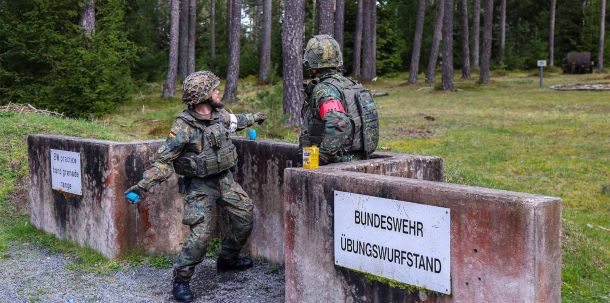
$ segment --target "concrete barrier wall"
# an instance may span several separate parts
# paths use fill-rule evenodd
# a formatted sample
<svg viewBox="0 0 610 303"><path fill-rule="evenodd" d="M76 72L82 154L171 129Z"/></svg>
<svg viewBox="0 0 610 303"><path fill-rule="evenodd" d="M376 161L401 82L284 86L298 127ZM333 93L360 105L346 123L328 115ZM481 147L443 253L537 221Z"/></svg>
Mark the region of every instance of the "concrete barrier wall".
<svg viewBox="0 0 610 303"><path fill-rule="evenodd" d="M123 196L123 192L138 181L146 168L150 166L154 153L163 141L152 141L123 143L58 136L34 135L28 137L31 185L29 192L32 223L38 228L53 234L62 239L68 239L97 250L109 257L116 257L135 250L148 254L175 253L180 249L180 242L187 236L188 228L181 224L183 209L183 195L178 193L176 175L155 187L137 205L128 205ZM297 145L269 140L252 141L236 136L233 140L237 146L240 160L236 169L236 178L254 201L254 226L247 248L253 256L262 257L274 263L284 264L284 219L283 215L284 185L284 169L298 162ZM375 159L345 164L328 165L319 170L334 170L345 169L389 174L438 181L442 179L442 159L435 157L423 157L383 153ZM51 189L49 149L56 149L81 153L81 159L83 196L78 196L59 192Z"/></svg>
<svg viewBox="0 0 610 303"><path fill-rule="evenodd" d="M38 228L55 235L59 238L73 241L81 245L90 247L109 257L115 257L136 250L151 254L176 252L180 247L180 242L189 230L176 219L182 216L182 197L177 192L177 178L174 176L151 191L143 202L136 205L130 205L125 201L123 192L141 178L144 169L149 166L154 153L161 143L157 141L122 143L58 136L34 135L28 137L30 176L29 198L31 222ZM78 152L81 156L82 184L82 196L51 190L50 161L50 149Z"/></svg>
<svg viewBox="0 0 610 303"><path fill-rule="evenodd" d="M365 169L361 167L350 171L334 170L310 171L294 168L285 171L285 258L286 302L561 302L561 252L560 241L561 219L561 199L517 193L373 174L358 173L358 171L378 172L382 169ZM449 208L451 219L451 296L423 290L405 290L386 283L370 281L365 275L335 265L334 258L333 218L344 214L335 214L333 208L334 190Z"/></svg>

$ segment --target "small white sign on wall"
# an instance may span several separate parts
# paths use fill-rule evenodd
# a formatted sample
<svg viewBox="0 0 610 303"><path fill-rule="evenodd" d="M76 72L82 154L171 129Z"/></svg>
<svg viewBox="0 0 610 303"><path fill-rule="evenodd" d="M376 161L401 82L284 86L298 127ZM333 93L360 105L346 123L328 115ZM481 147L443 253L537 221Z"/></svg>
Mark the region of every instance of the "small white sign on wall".
<svg viewBox="0 0 610 303"><path fill-rule="evenodd" d="M60 150L50 149L51 169L51 179L52 189L70 193L78 195L82 195L82 175L80 153Z"/></svg>
<svg viewBox="0 0 610 303"><path fill-rule="evenodd" d="M351 193L334 191L334 252L336 265L379 276L446 294L451 294L450 269L450 209Z"/></svg>

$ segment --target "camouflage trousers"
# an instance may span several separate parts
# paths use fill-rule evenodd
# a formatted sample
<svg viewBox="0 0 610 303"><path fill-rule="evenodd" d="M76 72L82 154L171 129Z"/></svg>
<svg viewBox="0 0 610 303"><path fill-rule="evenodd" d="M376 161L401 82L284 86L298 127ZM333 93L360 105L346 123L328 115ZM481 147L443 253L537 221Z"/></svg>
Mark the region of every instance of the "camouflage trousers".
<svg viewBox="0 0 610 303"><path fill-rule="evenodd" d="M239 184L235 181L231 172L228 170L216 176L205 178L193 178L188 186L185 201L183 224L190 226L190 234L184 243L180 254L174 265L174 276L176 280L185 282L190 281L196 265L200 263L204 258L208 242L219 219L222 236L220 258L234 260L238 258L241 248L246 242L251 232L253 219L252 213L253 205L251 200Z"/></svg>

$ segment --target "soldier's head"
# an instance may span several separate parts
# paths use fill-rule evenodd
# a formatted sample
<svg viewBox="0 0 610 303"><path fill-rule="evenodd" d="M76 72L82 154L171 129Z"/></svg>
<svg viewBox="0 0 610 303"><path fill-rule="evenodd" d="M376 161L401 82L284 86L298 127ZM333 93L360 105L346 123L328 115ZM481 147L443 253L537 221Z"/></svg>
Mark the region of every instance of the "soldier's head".
<svg viewBox="0 0 610 303"><path fill-rule="evenodd" d="M202 104L209 103L212 107L221 108L223 105L220 99L219 91L216 88L220 85L220 80L216 75L209 71L198 71L187 76L183 82L183 90L182 101L190 107L192 107L198 104Z"/></svg>
<svg viewBox="0 0 610 303"><path fill-rule="evenodd" d="M319 70L330 69L337 69L343 66L343 57L341 49L337 41L329 35L317 35L310 39L307 44L304 54L303 61L305 71L312 73L314 73Z"/></svg>

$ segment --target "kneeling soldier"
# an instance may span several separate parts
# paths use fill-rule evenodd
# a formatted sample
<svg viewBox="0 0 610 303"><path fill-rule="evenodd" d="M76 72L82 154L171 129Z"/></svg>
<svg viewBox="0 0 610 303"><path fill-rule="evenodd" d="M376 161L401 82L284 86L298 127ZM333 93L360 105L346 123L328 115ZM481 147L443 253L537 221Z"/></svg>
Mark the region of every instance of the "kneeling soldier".
<svg viewBox="0 0 610 303"><path fill-rule="evenodd" d="M242 270L252 267L253 263L249 257L239 258L240 251L250 235L253 218L252 214L253 206L252 202L242 188L234 179L231 170L237 163L237 151L229 136L231 132L251 126L255 122L262 123L267 116L263 113L233 115L223 108L217 88L220 82L219 78L209 71L200 71L189 75L184 81L182 99L189 107L177 117L165 142L158 150L151 168L145 172L141 181L126 191L127 200L137 204L140 196L154 186L170 177L173 171L186 178L186 191L183 224L190 226L191 233L185 241L181 252L174 265L173 297L180 302L190 302L193 298L189 285L195 266L203 260L211 233L216 223L214 209L218 206L221 212L221 225L223 232L220 256L217 261L217 268L219 272L231 270Z"/></svg>

